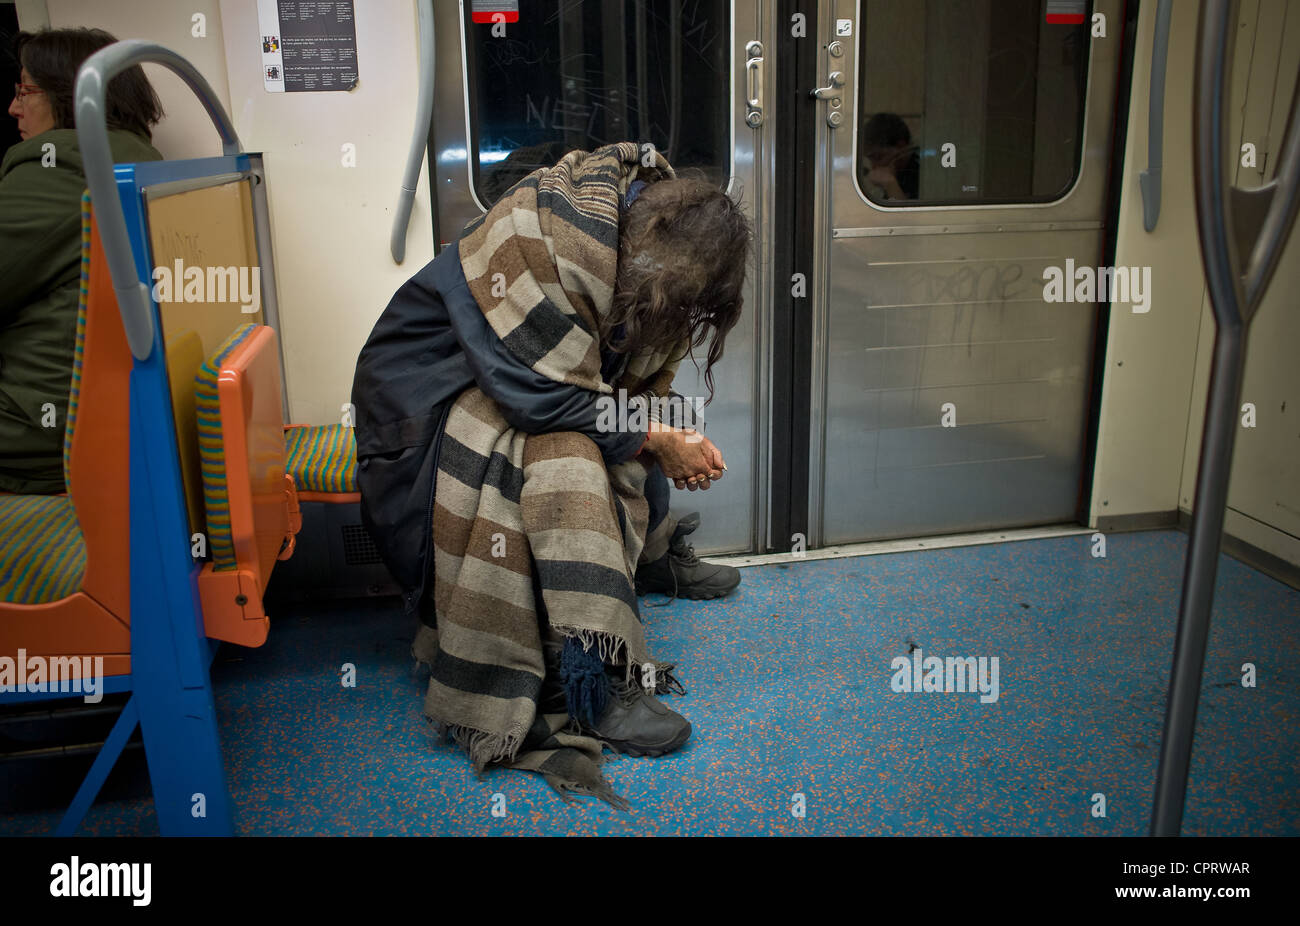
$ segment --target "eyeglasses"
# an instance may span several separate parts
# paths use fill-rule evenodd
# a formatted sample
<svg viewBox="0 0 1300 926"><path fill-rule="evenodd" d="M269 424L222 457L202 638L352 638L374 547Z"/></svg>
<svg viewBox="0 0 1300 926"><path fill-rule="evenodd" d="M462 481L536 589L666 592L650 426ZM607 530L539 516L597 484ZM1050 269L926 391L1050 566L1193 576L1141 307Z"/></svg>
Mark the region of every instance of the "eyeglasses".
<svg viewBox="0 0 1300 926"><path fill-rule="evenodd" d="M14 98L20 102L27 96L34 94L43 94L45 91L38 86L31 84L14 83Z"/></svg>

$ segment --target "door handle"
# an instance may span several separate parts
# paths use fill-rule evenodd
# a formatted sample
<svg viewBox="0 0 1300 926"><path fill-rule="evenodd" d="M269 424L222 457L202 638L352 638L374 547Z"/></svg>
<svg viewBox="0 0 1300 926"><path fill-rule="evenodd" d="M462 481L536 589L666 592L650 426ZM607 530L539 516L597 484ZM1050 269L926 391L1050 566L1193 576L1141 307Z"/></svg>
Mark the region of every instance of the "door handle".
<svg viewBox="0 0 1300 926"><path fill-rule="evenodd" d="M841 124L843 117L840 106L841 100L840 90L844 85L844 77L842 71L834 70L829 73L828 78L829 86L813 89L809 95L815 98L828 101L826 120L829 127L835 129Z"/></svg>
<svg viewBox="0 0 1300 926"><path fill-rule="evenodd" d="M762 77L763 53L762 43L758 41L750 41L746 47L747 58L746 65L746 103L747 107L746 122L752 128L760 127L764 122L763 101L763 81Z"/></svg>
<svg viewBox="0 0 1300 926"><path fill-rule="evenodd" d="M812 90L810 95L818 99L838 99L840 95L839 91L844 85L843 73L839 71L831 71L828 76L829 86Z"/></svg>

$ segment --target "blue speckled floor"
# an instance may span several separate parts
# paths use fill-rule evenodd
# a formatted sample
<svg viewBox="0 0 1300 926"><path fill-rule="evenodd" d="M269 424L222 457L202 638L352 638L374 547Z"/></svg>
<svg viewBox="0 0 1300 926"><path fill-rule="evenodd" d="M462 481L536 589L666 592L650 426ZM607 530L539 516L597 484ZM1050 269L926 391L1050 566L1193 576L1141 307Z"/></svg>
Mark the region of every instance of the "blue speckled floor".
<svg viewBox="0 0 1300 926"><path fill-rule="evenodd" d="M748 568L738 593L720 602L643 607L655 654L679 664L690 694L668 700L696 729L685 749L661 759L624 759L605 766L610 780L634 805L627 815L589 798L567 806L536 775L499 769L476 781L461 751L427 738L419 711L424 687L408 657L412 629L391 608L353 602L280 618L263 649L223 651L213 669L238 829L244 834L1020 834L1141 835L1147 830L1186 538L1173 531L1110 535L1107 559L1093 559L1086 536L947 550ZM1300 593L1224 556L1221 563L1183 832L1204 835L1300 835ZM931 656L999 656L1000 699L983 705L977 694L894 693L889 661L908 652L910 641ZM152 802L97 803L81 830L90 834L157 833ZM49 832L55 814L0 817L0 834ZM357 665L357 688L341 688L338 671L345 661ZM1258 688L1241 687L1241 664L1257 665ZM1105 794L1107 816L1092 817L1094 793ZM505 795L506 816L492 817L492 794ZM795 793L805 795L806 817L790 813Z"/></svg>

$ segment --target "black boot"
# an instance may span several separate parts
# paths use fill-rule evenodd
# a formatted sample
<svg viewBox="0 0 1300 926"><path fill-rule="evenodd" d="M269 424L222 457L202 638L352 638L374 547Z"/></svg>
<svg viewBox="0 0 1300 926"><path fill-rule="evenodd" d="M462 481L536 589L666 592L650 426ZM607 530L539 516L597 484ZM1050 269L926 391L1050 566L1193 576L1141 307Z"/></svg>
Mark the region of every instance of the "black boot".
<svg viewBox="0 0 1300 926"><path fill-rule="evenodd" d="M686 536L695 530L699 523L699 515L694 513L680 520L671 539L668 552L658 560L638 567L636 571L636 594L643 595L654 592L692 599L710 599L727 595L737 587L741 578L739 570L733 567L703 562L695 555L693 546L685 541Z"/></svg>
<svg viewBox="0 0 1300 926"><path fill-rule="evenodd" d="M682 716L669 709L636 684L623 681L624 667L613 667L606 670L607 691L603 709L593 724L583 717L575 718L583 732L604 740L616 751L634 756L657 757L680 747L691 735L691 725ZM543 644L547 673L538 703L539 713L572 713L561 676L564 643L551 639ZM667 670L664 677L670 690L685 691Z"/></svg>
<svg viewBox="0 0 1300 926"><path fill-rule="evenodd" d="M690 723L683 717L665 706L635 682L623 681L623 667L614 667L609 670L610 700L606 709L594 726L583 728L606 742L617 751L636 757L658 757L679 748L687 741L692 731Z"/></svg>

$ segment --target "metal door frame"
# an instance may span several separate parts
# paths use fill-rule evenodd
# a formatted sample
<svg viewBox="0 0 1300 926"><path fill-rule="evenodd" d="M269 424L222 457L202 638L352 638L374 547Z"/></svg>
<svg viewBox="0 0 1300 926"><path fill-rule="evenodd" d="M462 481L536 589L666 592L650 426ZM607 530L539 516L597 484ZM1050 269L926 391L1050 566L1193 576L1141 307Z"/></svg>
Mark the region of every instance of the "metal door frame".
<svg viewBox="0 0 1300 926"><path fill-rule="evenodd" d="M770 505L771 411L771 342L773 225L775 153L771 141L772 105L764 106L765 122L755 129L746 124L746 44L758 39L765 50L760 84L763 100L772 100L775 79L771 61L776 24L771 0L731 0L728 6L730 25L729 97L732 102L729 194L743 189L743 201L756 233L743 316L732 336L746 332L752 352L748 375L751 384L750 447L752 482L747 494L750 516L746 540L714 548L705 543L697 545L701 552L761 552L767 536ZM464 0L454 4L435 4L435 106L429 134L429 171L434 200L435 250L455 240L464 224L487 211L474 190L472 171L472 131ZM674 507L690 505L696 498L674 496ZM723 494L724 501L733 505L738 500ZM725 493L726 482L716 487Z"/></svg>

